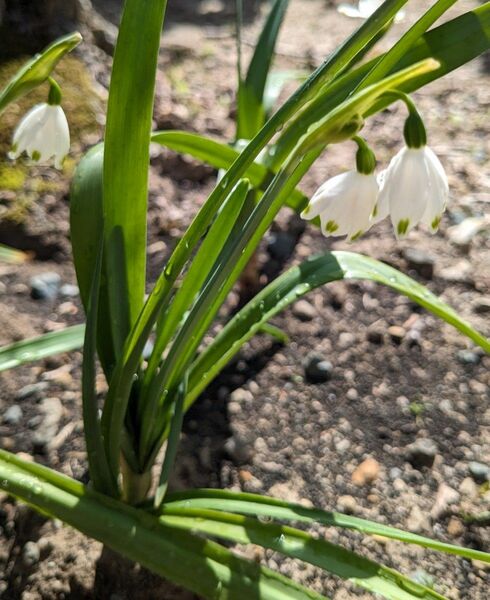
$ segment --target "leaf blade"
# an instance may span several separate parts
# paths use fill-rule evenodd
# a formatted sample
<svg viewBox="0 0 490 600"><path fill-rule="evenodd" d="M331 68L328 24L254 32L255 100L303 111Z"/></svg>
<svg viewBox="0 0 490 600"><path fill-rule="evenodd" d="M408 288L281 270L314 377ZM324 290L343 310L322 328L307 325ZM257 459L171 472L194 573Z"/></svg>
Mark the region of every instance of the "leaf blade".
<svg viewBox="0 0 490 600"><path fill-rule="evenodd" d="M66 328L62 330L49 333L10 344L0 349L0 371L15 367L25 363L42 359L58 353L71 351L82 347L84 335L84 325L74 325Z"/></svg>
<svg viewBox="0 0 490 600"><path fill-rule="evenodd" d="M379 536L470 559L476 559L490 564L490 554L480 551L450 544L422 536L386 525L380 524L360 518L315 508L308 508L304 506L256 494L232 492L228 490L207 489L168 494L164 509L170 514L173 510L199 508L266 517L281 520L320 524L349 529L365 534Z"/></svg>
<svg viewBox="0 0 490 600"><path fill-rule="evenodd" d="M186 508L167 511L164 506L161 512L160 522L175 527L198 532L236 543L246 544L251 543L273 550L291 558L298 559L318 567L345 580L348 580L372 593L381 595L389 600L411 600L423 598L427 600L444 600L444 597L432 590L411 580L400 573L363 557L352 551L321 538L316 538L301 530L273 523L263 523L256 519L240 515L210 510Z"/></svg>

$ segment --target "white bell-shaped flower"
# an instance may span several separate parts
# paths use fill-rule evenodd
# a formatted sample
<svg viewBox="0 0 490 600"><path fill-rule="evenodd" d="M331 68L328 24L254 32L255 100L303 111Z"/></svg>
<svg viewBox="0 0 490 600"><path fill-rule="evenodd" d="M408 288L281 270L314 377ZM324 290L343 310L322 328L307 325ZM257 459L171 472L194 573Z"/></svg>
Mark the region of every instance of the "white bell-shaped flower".
<svg viewBox="0 0 490 600"><path fill-rule="evenodd" d="M365 174L352 170L329 179L316 191L306 209L302 212L301 217L309 220L318 216L320 220L322 233L326 236L340 236L347 235L350 240L356 239L363 233L368 230L372 223L370 217L377 203L379 188L375 173Z"/></svg>
<svg viewBox="0 0 490 600"><path fill-rule="evenodd" d="M16 159L25 151L33 161L44 162L54 158L55 168L61 168L64 159L69 152L70 142L70 137L68 123L64 112L59 104L42 103L35 106L27 113L18 125L14 133L12 150L9 154L9 158Z"/></svg>
<svg viewBox="0 0 490 600"><path fill-rule="evenodd" d="M343 3L338 6L338 12L348 17L355 18L367 19L383 4L384 0L359 0L356 7L350 4ZM403 11L399 11L395 17L395 21L401 21L404 17Z"/></svg>
<svg viewBox="0 0 490 600"><path fill-rule="evenodd" d="M439 160L432 150L426 144L416 148L405 147L392 159L388 167L379 177L379 181L381 188L374 221L378 221L390 214L396 237L399 239L403 237L420 222L426 224L432 232L436 232L447 203L449 190L447 177Z"/></svg>

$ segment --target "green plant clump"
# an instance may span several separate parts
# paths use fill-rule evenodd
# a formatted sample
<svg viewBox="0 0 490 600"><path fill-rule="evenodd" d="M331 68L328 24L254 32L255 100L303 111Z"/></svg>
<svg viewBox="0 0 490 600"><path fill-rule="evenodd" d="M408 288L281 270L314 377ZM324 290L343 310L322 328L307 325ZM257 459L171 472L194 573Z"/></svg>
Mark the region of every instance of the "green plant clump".
<svg viewBox="0 0 490 600"><path fill-rule="evenodd" d="M366 52L379 41L408 0L387 0L273 112L270 68L277 36L288 4L287 0L274 0L246 74L241 61L241 1L238 5L238 108L236 138L230 145L182 131L151 132L157 67L166 0L125 0L113 65L104 142L90 149L77 167L71 188L70 223L74 262L87 323L83 326L16 343L0 350L0 369L83 345L82 388L84 431L91 482L86 485L49 468L0 449L0 488L45 514L61 520L160 575L208 599L251 600L322 599L326 596L235 553L229 544L255 544L322 569L376 596L396 600L442 600L440 583L415 580L306 530L306 526L339 527L488 563L489 554L343 514L310 508L268 497L222 490L193 489L171 494L167 488L177 454L184 415L205 388L254 335L264 331L285 341L286 335L268 321L309 291L337 280L369 280L395 289L459 330L488 353L490 341L421 284L388 265L358 253L337 251L311 256L279 275L235 314L215 336L207 335L224 303L281 208L288 206L321 227L324 235L345 235L355 240L379 219L391 216L396 237L403 237L421 221L435 232L448 197L447 178L434 152L426 145L425 126L409 93L461 66L490 48L490 1L435 28L431 27L456 1L436 0L387 52L365 62ZM148 295L146 273L148 177L151 141L190 155L222 170L214 188L164 264ZM66 153L67 134L60 87L51 75L56 63L81 40L77 34L58 40L24 67L0 94L0 110L48 80L49 97L38 110L57 127L58 139L39 135L44 126L25 117L19 126L17 154L25 151L34 161L45 155L60 163ZM380 187L373 152L360 135L367 119L400 100L409 111L404 134L406 146L393 160ZM324 150L344 141L358 144L357 167L326 182L309 200L297 189L298 184ZM98 364L107 380L108 392L100 400L95 389Z"/></svg>

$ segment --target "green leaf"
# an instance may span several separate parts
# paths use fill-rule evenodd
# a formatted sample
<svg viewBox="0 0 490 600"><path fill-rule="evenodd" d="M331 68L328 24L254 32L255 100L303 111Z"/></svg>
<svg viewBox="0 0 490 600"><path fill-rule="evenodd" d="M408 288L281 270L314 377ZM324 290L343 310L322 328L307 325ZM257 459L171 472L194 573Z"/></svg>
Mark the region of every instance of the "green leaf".
<svg viewBox="0 0 490 600"><path fill-rule="evenodd" d="M103 237L102 226L98 236L99 244L99 249L94 269L91 290L87 308L87 322L85 330L82 370L82 408L87 456L91 480L96 490L114 496L118 496L117 473L113 475L110 470L105 451L101 430L96 389L96 345L98 325L98 308L103 259Z"/></svg>
<svg viewBox="0 0 490 600"><path fill-rule="evenodd" d="M93 274L95 269L103 227L103 144L98 144L89 150L79 163L75 172L70 192L70 232L74 264L82 302L87 313ZM108 381L116 360L116 355L112 337L106 269L104 263L102 267L100 290L98 302L97 348L100 360Z"/></svg>
<svg viewBox="0 0 490 600"><path fill-rule="evenodd" d="M107 271L112 333L117 356L121 355L124 342L142 307L145 293L147 196L150 135L152 118L157 60L166 5L166 0L156 0L142 4L140 0L127 0L125 4L114 58L108 104L104 157L103 197L104 209Z"/></svg>
<svg viewBox="0 0 490 600"><path fill-rule="evenodd" d="M289 0L275 0L260 35L251 61L245 79L239 81L237 105L237 139L252 139L264 124L266 115L264 103L264 94L267 80L273 57L279 31L288 6Z"/></svg>
<svg viewBox="0 0 490 600"><path fill-rule="evenodd" d="M0 371L15 367L25 363L42 359L58 353L67 352L82 347L84 336L84 325L76 325L60 330L10 344L0 349Z"/></svg>
<svg viewBox="0 0 490 600"><path fill-rule="evenodd" d="M124 360L124 345L131 329L136 323L144 302L146 262L146 231L149 152L156 72L161 33L167 0L157 0L143 3L139 0L126 0L114 58L109 95L104 153L103 188L105 251L112 336L116 355L120 362ZM118 470L122 433L128 398L117 401L113 397L105 403L102 424L104 437L112 471ZM126 375L132 378L134 371Z"/></svg>
<svg viewBox="0 0 490 600"><path fill-rule="evenodd" d="M490 563L490 554L470 548L461 547L425 537L386 525L336 512L326 511L315 508L308 508L304 506L257 494L238 493L227 490L209 489L196 490L169 494L163 508L166 514L181 514L182 509L188 509L198 508L235 513L260 517L313 524L317 523L327 526L331 526L349 529L364 534L381 536L387 538L458 556Z"/></svg>
<svg viewBox="0 0 490 600"><path fill-rule="evenodd" d="M165 578L194 592L204 599L265 600L326 600L324 597L254 562L239 557L220 545L192 534L162 525L157 516L148 513L141 509L136 509L109 497L91 491L77 482L50 469L20 459L0 449L0 488L45 514L62 520L69 525Z"/></svg>
<svg viewBox="0 0 490 600"><path fill-rule="evenodd" d="M64 55L72 50L81 42L82 38L78 31L58 39L39 54L26 63L7 85L0 94L0 115L10 103L18 99L28 93L41 84L50 76L53 70Z"/></svg>
<svg viewBox="0 0 490 600"><path fill-rule="evenodd" d="M490 352L490 341L477 332L454 311L422 285L395 269L374 259L351 252L328 252L321 255L313 257L292 268L272 282L234 316L193 363L189 378L189 394L186 400L186 407L190 406L200 393L249 339L259 331L263 324L300 297L315 288L329 282L344 279L365 279L375 281L393 288L424 307L459 330L488 352Z"/></svg>
<svg viewBox="0 0 490 600"><path fill-rule="evenodd" d="M263 323L260 328L258 332L269 335L274 338L281 344L288 344L290 340L289 336L281 329L275 326L268 323Z"/></svg>
<svg viewBox="0 0 490 600"><path fill-rule="evenodd" d="M348 580L362 588L391 600L411 600L423 598L427 600L444 600L444 597L432 590L409 579L398 572L361 556L354 552L320 538L316 538L306 532L290 527L273 523L263 523L256 519L207 509L192 508L168 509L164 506L161 512L160 522L169 526L213 536L236 543L247 544L252 543L278 552L291 558L298 559L323 569L343 579Z"/></svg>
<svg viewBox="0 0 490 600"><path fill-rule="evenodd" d="M28 254L19 250L10 247L0 243L0 262L8 263L13 264L19 264L25 262L28 258Z"/></svg>
<svg viewBox="0 0 490 600"><path fill-rule="evenodd" d="M167 492L168 482L175 460L182 427L184 413L183 409L185 396L187 392L188 379L186 375L178 391L176 400L174 404L174 413L172 418L168 440L158 486L155 495L154 502L154 506L157 510L162 503Z"/></svg>

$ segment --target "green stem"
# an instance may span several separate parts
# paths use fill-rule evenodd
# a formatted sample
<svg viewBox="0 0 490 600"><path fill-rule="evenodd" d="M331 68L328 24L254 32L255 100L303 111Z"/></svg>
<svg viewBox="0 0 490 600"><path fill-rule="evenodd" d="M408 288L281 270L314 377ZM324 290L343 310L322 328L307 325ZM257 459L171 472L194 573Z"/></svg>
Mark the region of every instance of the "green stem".
<svg viewBox="0 0 490 600"><path fill-rule="evenodd" d="M57 82L51 77L48 78L50 88L48 98L48 104L52 106L56 106L61 104L62 96L61 88Z"/></svg>

